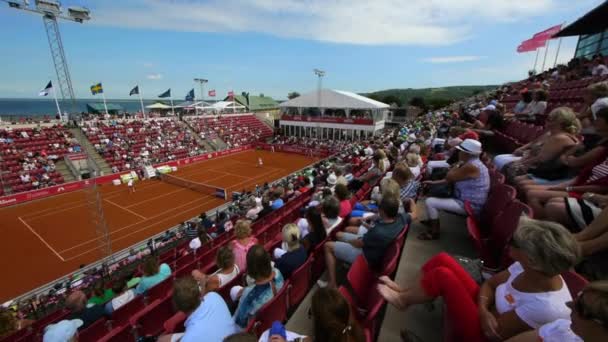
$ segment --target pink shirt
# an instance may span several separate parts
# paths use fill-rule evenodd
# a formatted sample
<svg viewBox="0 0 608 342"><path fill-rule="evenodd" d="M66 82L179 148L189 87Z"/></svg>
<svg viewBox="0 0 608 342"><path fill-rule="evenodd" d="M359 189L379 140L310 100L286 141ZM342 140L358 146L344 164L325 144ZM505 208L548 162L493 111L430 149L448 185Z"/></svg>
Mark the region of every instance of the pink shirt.
<svg viewBox="0 0 608 342"><path fill-rule="evenodd" d="M232 246L233 252L235 256L235 263L240 270L246 270L246 257L247 253L250 248L258 243L257 238L251 237L246 245L243 245L237 240L232 241Z"/></svg>
<svg viewBox="0 0 608 342"><path fill-rule="evenodd" d="M340 208L339 215L342 219L343 218L347 216L351 213L352 209L350 202L350 200L344 200L340 202Z"/></svg>

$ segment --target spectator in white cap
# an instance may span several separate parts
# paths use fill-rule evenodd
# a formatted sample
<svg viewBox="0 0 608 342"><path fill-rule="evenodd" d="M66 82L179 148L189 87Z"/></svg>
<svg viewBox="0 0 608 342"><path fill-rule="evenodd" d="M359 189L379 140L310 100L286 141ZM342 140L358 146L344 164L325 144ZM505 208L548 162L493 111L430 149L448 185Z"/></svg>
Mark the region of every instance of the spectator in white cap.
<svg viewBox="0 0 608 342"><path fill-rule="evenodd" d="M487 167L483 164L479 158L482 152L482 146L479 141L471 139L465 139L461 144L456 147L459 153L459 162L449 171L444 179L424 182L426 184L435 187L450 186L452 184L454 189L452 197L448 198L428 197L425 202L428 220L421 222L431 227L427 230L417 237L422 240L435 240L440 238L439 211L444 210L458 214L465 214L464 201L468 201L477 215L487 200L490 185L490 181Z"/></svg>
<svg viewBox="0 0 608 342"><path fill-rule="evenodd" d="M75 319L71 320L63 320L57 323L49 324L45 329L43 337L43 342L68 342L77 341L77 333L79 328L83 325L83 321L79 319Z"/></svg>

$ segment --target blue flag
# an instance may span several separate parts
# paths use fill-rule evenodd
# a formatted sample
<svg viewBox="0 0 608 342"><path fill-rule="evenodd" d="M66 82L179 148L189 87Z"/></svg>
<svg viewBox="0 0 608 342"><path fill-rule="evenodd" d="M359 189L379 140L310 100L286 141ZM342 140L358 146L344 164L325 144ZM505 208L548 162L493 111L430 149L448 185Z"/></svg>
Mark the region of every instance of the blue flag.
<svg viewBox="0 0 608 342"><path fill-rule="evenodd" d="M185 101L194 101L194 97L195 97L194 93L194 89L191 89L187 94L185 97Z"/></svg>
<svg viewBox="0 0 608 342"><path fill-rule="evenodd" d="M129 96L131 96L137 94L139 94L139 90L138 86L136 86L130 91Z"/></svg>
<svg viewBox="0 0 608 342"><path fill-rule="evenodd" d="M158 96L160 98L166 98L171 97L171 89L169 88L168 90Z"/></svg>

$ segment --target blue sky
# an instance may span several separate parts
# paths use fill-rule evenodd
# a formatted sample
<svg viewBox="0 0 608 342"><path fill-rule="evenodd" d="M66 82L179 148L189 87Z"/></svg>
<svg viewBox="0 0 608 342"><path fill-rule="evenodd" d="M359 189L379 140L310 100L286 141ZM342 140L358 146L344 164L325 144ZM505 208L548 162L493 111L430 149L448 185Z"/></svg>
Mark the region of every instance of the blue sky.
<svg viewBox="0 0 608 342"><path fill-rule="evenodd" d="M198 77L210 79L206 89L216 89L219 98L232 89L236 92L263 93L283 100L290 91L307 92L317 87L312 68L325 69L324 87L360 92L397 88L417 88L456 85L494 84L521 79L534 64L534 53L517 54L515 50L518 44L535 33L556 24L573 21L603 1L598 0L255 0L63 0L64 7L75 5L89 7L94 19L84 24L61 22L61 31L76 95L80 98L90 98L89 85L102 81L108 98L127 98L131 87L138 83L145 98L152 98L171 87L175 98L182 98L192 87L199 91L191 79ZM3 33L0 57L0 97L34 97L48 80L56 78L41 18L35 15L19 12L0 2L0 29ZM577 38L563 39L559 60L566 61L573 56ZM557 41L552 41L546 64L553 65Z"/></svg>

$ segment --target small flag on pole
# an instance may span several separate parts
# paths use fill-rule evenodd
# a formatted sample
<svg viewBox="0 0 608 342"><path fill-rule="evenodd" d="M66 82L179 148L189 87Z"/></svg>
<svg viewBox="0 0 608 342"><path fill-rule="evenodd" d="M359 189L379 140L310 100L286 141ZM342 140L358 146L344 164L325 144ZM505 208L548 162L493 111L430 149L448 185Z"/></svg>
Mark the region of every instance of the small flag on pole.
<svg viewBox="0 0 608 342"><path fill-rule="evenodd" d="M185 97L185 101L194 101L194 89L191 89L187 94Z"/></svg>
<svg viewBox="0 0 608 342"><path fill-rule="evenodd" d="M171 89L169 88L168 90L158 96L160 98L166 98L171 97Z"/></svg>
<svg viewBox="0 0 608 342"><path fill-rule="evenodd" d="M232 99L234 98L234 93L233 91L229 91L228 93L228 97Z"/></svg>
<svg viewBox="0 0 608 342"><path fill-rule="evenodd" d="M92 85L90 88L92 95L94 95L98 94L103 93L103 90L102 83L97 83L99 84Z"/></svg>
<svg viewBox="0 0 608 342"><path fill-rule="evenodd" d="M208 96L210 97L214 97L216 96L216 92L215 90L211 90L208 92Z"/></svg>
<svg viewBox="0 0 608 342"><path fill-rule="evenodd" d="M139 93L139 88L140 87L136 86L130 91L129 96L140 94Z"/></svg>
<svg viewBox="0 0 608 342"><path fill-rule="evenodd" d="M50 92L51 89L53 88L52 83L53 82L49 81L45 88L39 92L39 96L48 96Z"/></svg>

